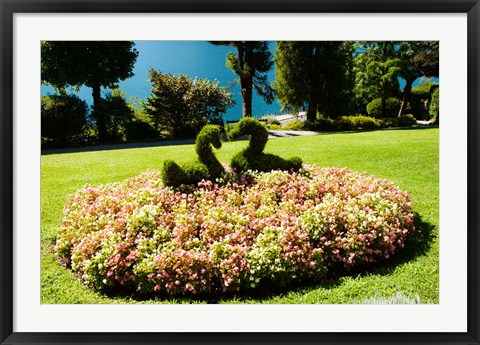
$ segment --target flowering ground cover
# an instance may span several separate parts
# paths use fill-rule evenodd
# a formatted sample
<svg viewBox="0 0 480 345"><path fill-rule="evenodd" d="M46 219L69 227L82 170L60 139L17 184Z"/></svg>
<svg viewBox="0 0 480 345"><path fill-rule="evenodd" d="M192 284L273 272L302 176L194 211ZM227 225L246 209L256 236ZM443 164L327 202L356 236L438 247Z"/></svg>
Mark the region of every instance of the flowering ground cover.
<svg viewBox="0 0 480 345"><path fill-rule="evenodd" d="M171 296L205 294L250 289L263 284L285 286L292 282L310 279L316 281L325 276L330 269L350 269L361 264L385 260L403 248L406 238L415 234L414 217L409 195L393 185L391 181L378 179L343 168L321 168L311 165L298 172L276 171L265 173L248 172L239 174L230 173L215 182L203 181L189 193L162 186L160 172L153 170L122 182L93 188L88 185L69 198L64 208L65 217L56 242L55 250L60 261L77 273L85 284L99 290L124 289L146 294L158 293Z"/></svg>
<svg viewBox="0 0 480 345"><path fill-rule="evenodd" d="M279 173L257 176L254 183L229 179L221 187L207 183L194 193L174 193L161 187L156 170L142 172L160 165L163 160L183 152L186 160L191 159L187 152L191 146L42 156L42 303L137 303L132 297L106 295L84 287L72 271L61 268L54 258L54 242L57 235L66 240L57 242L57 255L74 268L88 285L101 289L119 284L133 290L178 295L202 292L203 286L222 292L253 289L253 285L267 281L281 285L300 280L315 280L340 266L353 273L326 283L311 284L267 295L235 296L220 299L219 303L349 303L377 296L379 291L388 296L400 292L407 296L419 296L421 303L438 303L438 250L435 229L438 223L438 129L341 134L271 140L267 147L270 152L297 155L310 165L301 173ZM413 227L409 196L401 190L408 190L412 197L413 206L425 224L429 224L433 230L431 244L410 256L399 253L383 263L380 259L395 253L403 244ZM59 234L58 227L63 217L62 208L68 196L83 186L85 181L97 187L86 188L67 202L66 226ZM226 143L217 156L224 162L242 147L241 143ZM165 214L165 228L173 231L157 232L157 236L146 235L150 226L157 227L158 213ZM360 273L354 269L365 262L375 261L381 264L376 268ZM379 213L393 210L399 222L380 220ZM88 212L105 213L101 222L89 222ZM375 226L389 234L367 241ZM193 217L184 211L189 203L194 205L201 217ZM246 199L242 213L233 213L228 207L239 207L241 198ZM150 300L143 302L192 302L188 299ZM164 204L174 205L170 213L151 206ZM92 224L112 225L104 231L93 231ZM193 272L176 272L186 261ZM84 239L69 248L68 237ZM370 209L374 213L359 218L360 210ZM89 198L96 200L91 209L84 207ZM71 225L83 218L81 231ZM129 198L141 201L128 206L125 200ZM322 168L347 165L350 169ZM108 244L100 251L96 246L100 243ZM357 186L356 190L346 190L345 186ZM352 170L369 172L361 176ZM123 214L112 221L111 214ZM89 211L78 218L79 210ZM323 212L331 217L315 217ZM340 187L337 181L350 181ZM129 230L117 233L115 227ZM393 185L382 178L393 179ZM385 198L376 199L377 192ZM281 206L281 212L271 211ZM402 207L394 209L393 203ZM379 199L388 201L386 206Z"/></svg>

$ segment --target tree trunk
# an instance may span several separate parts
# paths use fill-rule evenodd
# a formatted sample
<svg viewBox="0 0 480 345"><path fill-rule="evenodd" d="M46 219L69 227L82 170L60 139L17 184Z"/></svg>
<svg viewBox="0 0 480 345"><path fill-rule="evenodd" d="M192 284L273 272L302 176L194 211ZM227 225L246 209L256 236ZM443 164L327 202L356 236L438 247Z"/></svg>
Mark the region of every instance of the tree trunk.
<svg viewBox="0 0 480 345"><path fill-rule="evenodd" d="M252 115L252 79L251 77L249 78L241 78L240 81L241 90L242 98L242 116L245 117L251 117Z"/></svg>
<svg viewBox="0 0 480 345"><path fill-rule="evenodd" d="M96 121L97 128L98 134L98 138L100 142L104 142L107 138L107 133L105 120L103 112L102 112L100 103L101 101L101 87L99 83L92 86L93 106L93 110L94 110L93 114Z"/></svg>
<svg viewBox="0 0 480 345"><path fill-rule="evenodd" d="M253 80L252 73L249 69L251 65L252 53L252 47L250 42L246 41L240 46L238 51L239 55L239 63L242 73L240 77L241 90L242 96L242 113L243 117L252 117L252 94Z"/></svg>
<svg viewBox="0 0 480 345"><path fill-rule="evenodd" d="M318 89L316 85L314 85L310 90L310 92L307 111L306 118L307 121L314 121L316 120L318 105L319 104L318 97Z"/></svg>
<svg viewBox="0 0 480 345"><path fill-rule="evenodd" d="M405 112L409 98L414 80L410 80L412 79L408 80L407 79L406 84L404 90L403 96L400 108L398 115L398 117L401 117Z"/></svg>
<svg viewBox="0 0 480 345"><path fill-rule="evenodd" d="M320 49L317 45L312 46L312 51L308 58L312 60L308 61L310 65L309 82L310 89L310 93L308 101L308 105L306 117L307 121L314 121L316 120L318 104L320 82L319 67L319 59Z"/></svg>
<svg viewBox="0 0 480 345"><path fill-rule="evenodd" d="M317 108L317 104L316 103L311 101L312 102L309 102L306 116L306 120L309 121L315 121L316 119Z"/></svg>
<svg viewBox="0 0 480 345"><path fill-rule="evenodd" d="M386 82L383 83L383 88L381 100L381 118L385 118L386 108Z"/></svg>

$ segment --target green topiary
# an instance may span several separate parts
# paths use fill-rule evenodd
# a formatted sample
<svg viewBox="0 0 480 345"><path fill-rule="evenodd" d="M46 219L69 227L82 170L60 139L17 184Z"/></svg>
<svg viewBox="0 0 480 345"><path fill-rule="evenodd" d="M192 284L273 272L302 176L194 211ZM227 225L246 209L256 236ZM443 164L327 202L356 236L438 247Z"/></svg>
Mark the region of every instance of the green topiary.
<svg viewBox="0 0 480 345"><path fill-rule="evenodd" d="M216 149L220 149L222 145L221 138L223 132L221 127L217 125L205 125L202 129L198 135L196 141L195 148L200 162L204 164L207 167L209 174L208 173L210 179L215 179L221 176L225 172L223 167L214 154L212 150L212 144Z"/></svg>
<svg viewBox="0 0 480 345"><path fill-rule="evenodd" d="M191 162L180 165L171 160L165 160L161 175L162 180L165 186L178 187L182 185L190 185L195 184L203 180L212 180L221 176L224 172L224 168L215 156L212 150L212 145L217 149L222 146L221 139L222 131L220 127L215 125L205 125L197 136L195 148L199 159L199 162Z"/></svg>
<svg viewBox="0 0 480 345"><path fill-rule="evenodd" d="M206 166L198 162L191 162L184 164L180 166L172 160L165 160L161 174L162 180L165 186L178 187L182 185L189 185L197 183L201 181L202 179L206 179L209 173Z"/></svg>
<svg viewBox="0 0 480 345"><path fill-rule="evenodd" d="M229 140L234 140L238 139L241 135L250 135L250 139L249 146L245 150L247 154L251 155L258 154L258 155L262 154L268 140L268 131L265 126L258 121L252 118L247 117L240 120L236 125L229 133Z"/></svg>
<svg viewBox="0 0 480 345"><path fill-rule="evenodd" d="M244 118L238 122L234 129L229 134L229 139L234 140L241 136L250 134L250 138L249 145L243 150L235 155L231 161L231 167L238 171L254 170L266 172L273 170L299 170L302 166L302 161L299 157L295 157L288 159L284 159L276 155L262 153L268 140L268 130L258 121L251 118Z"/></svg>

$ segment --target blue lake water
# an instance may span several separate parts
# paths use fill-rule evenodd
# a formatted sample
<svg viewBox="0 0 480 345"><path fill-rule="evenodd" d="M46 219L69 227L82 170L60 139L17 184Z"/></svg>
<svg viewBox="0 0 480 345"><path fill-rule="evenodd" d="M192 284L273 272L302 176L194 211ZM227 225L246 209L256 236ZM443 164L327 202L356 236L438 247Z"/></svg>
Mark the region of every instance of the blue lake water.
<svg viewBox="0 0 480 345"><path fill-rule="evenodd" d="M145 99L150 95L151 84L148 80L148 70L153 68L163 73L169 73L175 75L184 74L190 77L206 78L210 80L218 80L221 86L232 86L229 92L233 93L236 105L229 109L225 116L225 120L236 120L242 117L241 95L238 83L234 84L236 76L226 65L226 54L234 49L229 47L221 46L215 46L205 41L135 41L136 49L140 52L135 64L133 77L119 83L120 89L126 93L128 97L137 97ZM280 114L280 104L276 101L269 105L254 92L252 103L252 110L254 117L266 114ZM82 87L77 94L90 105L93 101L90 88ZM271 83L275 77L275 65L267 75ZM52 88L42 85L41 91L44 96L51 92ZM270 42L270 47L272 54L275 46L274 42ZM401 79L400 84L403 89L405 82ZM418 79L414 85L419 84Z"/></svg>

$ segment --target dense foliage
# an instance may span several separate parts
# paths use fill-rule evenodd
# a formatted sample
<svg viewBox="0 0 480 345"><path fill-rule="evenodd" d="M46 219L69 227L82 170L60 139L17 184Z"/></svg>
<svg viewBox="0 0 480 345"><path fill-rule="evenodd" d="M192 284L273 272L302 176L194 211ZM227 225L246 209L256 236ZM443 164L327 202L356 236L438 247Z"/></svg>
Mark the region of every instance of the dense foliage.
<svg viewBox="0 0 480 345"><path fill-rule="evenodd" d="M212 146L218 149L222 146L221 138L222 134L222 127L215 125L205 125L196 138L195 149L198 156L198 161L191 162L180 165L171 160L166 160L164 163L161 176L165 186L178 187L182 185L194 185L203 180L214 180L222 176L224 172L224 168L212 151Z"/></svg>
<svg viewBox="0 0 480 345"><path fill-rule="evenodd" d="M348 105L353 85L353 80L349 71L349 62L351 58L351 45L347 42L323 41L277 41L275 52L276 74L274 86L278 100L282 106L282 110L289 110L297 113L305 108L308 120L314 120L318 111L331 117L336 117L348 112Z"/></svg>
<svg viewBox="0 0 480 345"><path fill-rule="evenodd" d="M233 157L231 161L231 167L237 171L257 170L265 172L278 169L283 170L299 170L302 166L302 160L298 157L294 157L285 159L276 155L263 152L267 143L269 134L267 128L257 120L250 118L242 118L228 134L230 140L235 140L244 135L250 135L249 145Z"/></svg>
<svg viewBox="0 0 480 345"><path fill-rule="evenodd" d="M349 127L339 118L353 114L362 114L378 119L380 129L395 122L406 124L405 114L411 114L418 120L438 120L438 100L431 107L433 88L438 86L439 66L439 41L215 41L210 44L227 46L231 48L226 57L226 65L238 77L227 86L222 88L218 82L197 78L191 79L185 75L174 76L150 69L151 93L149 97L137 101L135 106L126 97L115 94L119 82L133 76L133 68L138 56L133 42L42 41L41 46L41 60L42 83L53 86L56 94L64 95L67 87L76 91L82 86L92 87L93 105L83 131L82 137L53 139L44 138L42 146L67 146L112 141L148 140L169 137L194 137L205 124L224 125L223 116L235 102L228 90L234 83L239 82L242 99L242 117L254 116L252 101L254 89L268 105L276 99L281 104L282 110L294 113L305 111L309 123L318 123L317 117L322 116L324 125L339 124L341 128ZM56 121L61 130L69 134L79 118L72 119L72 123ZM287 125L286 129L299 129L303 126L298 120ZM361 128L377 128L374 120L367 120ZM269 129L281 129L281 124L268 122ZM268 74L275 66L275 81L268 80ZM46 133L55 130L46 128L49 122L43 121L42 132ZM66 112L56 116L67 119L70 115ZM238 118L241 114L228 114ZM332 125L331 131L339 126ZM395 121L388 120L398 117Z"/></svg>
<svg viewBox="0 0 480 345"><path fill-rule="evenodd" d="M438 124L439 122L439 87L436 87L432 93L431 100L431 102L429 110L429 114L434 123Z"/></svg>
<svg viewBox="0 0 480 345"><path fill-rule="evenodd" d="M48 84L60 89L69 86L78 87L84 85L92 88L94 114L99 140L104 141L108 139L107 123L100 108L101 96L101 87L112 88L116 87L118 82L133 76L133 67L139 53L134 47L134 43L130 41L41 41L41 77L42 83Z"/></svg>
<svg viewBox="0 0 480 345"><path fill-rule="evenodd" d="M146 106L148 114L150 115L158 131L164 130L170 133L175 137L190 136L195 135L208 123L219 124L223 124L223 115L234 103L232 95L223 88L220 87L218 82L211 82L206 79L191 79L185 75L176 76L169 74L163 74L151 68L149 77L152 84L151 96L147 99Z"/></svg>
<svg viewBox="0 0 480 345"><path fill-rule="evenodd" d="M354 90L356 106L356 111L360 113L365 113L365 106L376 98L381 98L381 118L388 117L385 112L386 110L386 100L390 97L395 97L399 92L399 84L398 77L400 70L400 59L397 47L399 42L387 41L371 41L367 42L359 42L356 48L359 53L356 55L354 68L355 78L355 83Z"/></svg>
<svg viewBox="0 0 480 345"><path fill-rule="evenodd" d="M53 95L49 96L43 96L41 100L41 126L42 146L60 146L80 144L84 137L83 133L87 122L87 104L75 95Z"/></svg>
<svg viewBox="0 0 480 345"><path fill-rule="evenodd" d="M306 166L304 170L294 173L282 171L263 173L228 174L217 183L203 181L190 193L182 193L162 186L159 171L150 171L120 183L103 185L96 188L87 185L69 198L64 208L63 224L56 241L55 251L59 260L74 271L85 284L98 290L125 291L137 293L176 296L243 291L267 284L282 286L309 280L317 281L331 272L341 270L349 270L364 264L386 260L403 248L406 240L415 235L414 218L409 195L393 185L391 181L379 179L346 169Z"/></svg>
<svg viewBox="0 0 480 345"><path fill-rule="evenodd" d="M377 98L371 101L366 107L368 115L377 118L392 118L397 116L398 112L401 102L397 98L391 97L384 100L381 98Z"/></svg>
<svg viewBox="0 0 480 345"><path fill-rule="evenodd" d="M236 49L236 54L233 52L229 52L226 57L226 66L232 70L239 78L242 100L242 117L247 117L252 116L252 98L254 89L264 100L267 104L271 104L274 99L273 91L268 81L267 72L273 67L272 55L268 46L268 42L264 41L214 41L209 42L216 46L222 45L232 47Z"/></svg>
<svg viewBox="0 0 480 345"><path fill-rule="evenodd" d="M399 117L405 114L413 84L418 77L439 77L439 41L404 41L399 43L400 67L399 75L405 80L406 84L403 90L403 96L401 106L398 115Z"/></svg>
<svg viewBox="0 0 480 345"><path fill-rule="evenodd" d="M102 112L104 119L107 133L104 140L111 141L118 141L126 139L127 129L134 120L134 111L127 102L124 94L117 89L112 90L114 91L108 92L106 96L102 98L97 109Z"/></svg>
<svg viewBox="0 0 480 345"><path fill-rule="evenodd" d="M378 119L367 116L359 115L343 116L337 119L323 118L319 118L314 121L307 121L301 129L320 131L342 131L385 128L400 127L405 127L410 126L416 123L415 117L411 114L407 114L400 117Z"/></svg>

